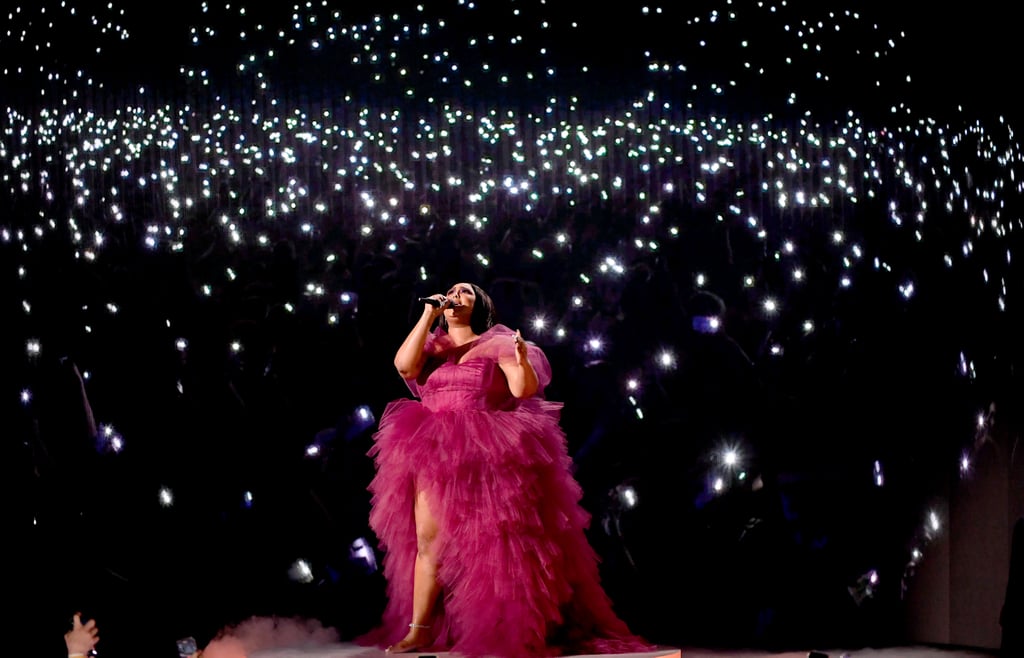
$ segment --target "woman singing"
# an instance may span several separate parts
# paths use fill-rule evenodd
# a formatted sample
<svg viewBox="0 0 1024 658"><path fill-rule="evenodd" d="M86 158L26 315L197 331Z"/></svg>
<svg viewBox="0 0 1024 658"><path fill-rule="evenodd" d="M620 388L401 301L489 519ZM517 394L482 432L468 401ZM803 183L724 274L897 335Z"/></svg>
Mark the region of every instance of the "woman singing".
<svg viewBox="0 0 1024 658"><path fill-rule="evenodd" d="M535 657L572 653L611 653L649 650L653 647L633 634L616 614L599 581L598 560L584 533L590 516L580 505L581 489L572 476L565 435L558 422L562 404L542 398L552 372L543 351L506 326L495 324L493 301L478 285L459 282L444 295L435 295L397 352L393 363L417 399L393 400L384 411L369 454L375 461L376 474L369 487L372 496L370 522L382 548L388 600L380 626L360 638L361 643L386 647L390 654L428 649L453 651L469 656Z"/></svg>

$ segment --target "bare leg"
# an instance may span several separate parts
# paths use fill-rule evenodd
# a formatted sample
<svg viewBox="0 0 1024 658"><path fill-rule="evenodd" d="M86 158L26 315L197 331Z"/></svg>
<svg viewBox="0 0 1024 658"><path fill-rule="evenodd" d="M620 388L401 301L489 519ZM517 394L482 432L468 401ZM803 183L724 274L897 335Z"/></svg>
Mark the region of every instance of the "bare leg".
<svg viewBox="0 0 1024 658"><path fill-rule="evenodd" d="M424 647L431 641L430 627L435 602L440 593L440 587L437 577L437 557L434 551L434 541L438 531L437 522L430 509L426 493L418 491L414 511L417 536L417 551L414 574L412 624L407 635L404 639L387 649L387 653L399 653L412 652Z"/></svg>

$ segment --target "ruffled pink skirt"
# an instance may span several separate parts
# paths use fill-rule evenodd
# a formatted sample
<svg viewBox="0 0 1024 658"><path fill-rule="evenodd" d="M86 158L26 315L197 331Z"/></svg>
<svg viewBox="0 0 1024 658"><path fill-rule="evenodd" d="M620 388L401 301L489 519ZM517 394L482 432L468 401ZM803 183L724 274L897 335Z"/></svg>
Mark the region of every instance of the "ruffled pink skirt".
<svg viewBox="0 0 1024 658"><path fill-rule="evenodd" d="M403 399L391 402L384 412L371 454L378 470L369 488L373 498L370 522L382 549L388 601L380 626L357 640L363 644L385 647L405 638L412 617L413 577L417 543L413 508L417 491L425 491L440 529L436 542L442 591L432 622L433 650L457 652L471 657L490 656L521 658L579 653L617 653L649 650L654 647L632 634L615 612L599 581L598 557L584 535L590 516L580 505L581 489L572 476L565 436L558 423L561 404L533 397L509 412L480 409L430 410L417 400Z"/></svg>

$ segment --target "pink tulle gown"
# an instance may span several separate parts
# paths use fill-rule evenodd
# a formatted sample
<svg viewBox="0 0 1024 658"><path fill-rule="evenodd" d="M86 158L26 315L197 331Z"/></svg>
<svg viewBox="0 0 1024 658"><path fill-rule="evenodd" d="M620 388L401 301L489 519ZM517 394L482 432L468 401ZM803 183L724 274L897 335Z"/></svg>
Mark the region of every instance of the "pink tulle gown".
<svg viewBox="0 0 1024 658"><path fill-rule="evenodd" d="M369 489L373 496L370 522L382 549L388 601L380 626L357 640L363 644L385 647L405 638L411 618L416 537L413 509L416 490L425 490L440 529L437 540L442 591L431 622L432 650L456 652L468 656L523 658L580 653L613 653L651 650L652 646L632 633L614 611L599 581L598 558L583 533L591 517L580 505L581 490L571 473L565 435L558 422L562 404L543 399L543 390L552 375L549 363L540 348L528 343L529 357L541 384L536 396L519 401L511 395L499 363L515 361L514 331L498 324L469 344L457 348L440 328L430 334L424 348L429 357L419 379L407 383L418 400L398 399L386 406L370 453L378 469Z"/></svg>

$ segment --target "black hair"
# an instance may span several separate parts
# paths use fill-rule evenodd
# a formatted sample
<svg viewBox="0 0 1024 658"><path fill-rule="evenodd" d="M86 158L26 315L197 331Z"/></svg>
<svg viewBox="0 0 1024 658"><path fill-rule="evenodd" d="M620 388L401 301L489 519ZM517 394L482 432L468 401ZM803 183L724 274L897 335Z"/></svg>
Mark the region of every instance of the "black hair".
<svg viewBox="0 0 1024 658"><path fill-rule="evenodd" d="M473 309L470 318L470 325L473 332L478 335L482 334L495 324L497 316L494 303L491 297L482 288L475 284L469 283L475 294L475 300ZM448 327L447 321L443 314L439 320L441 328L447 331Z"/></svg>

